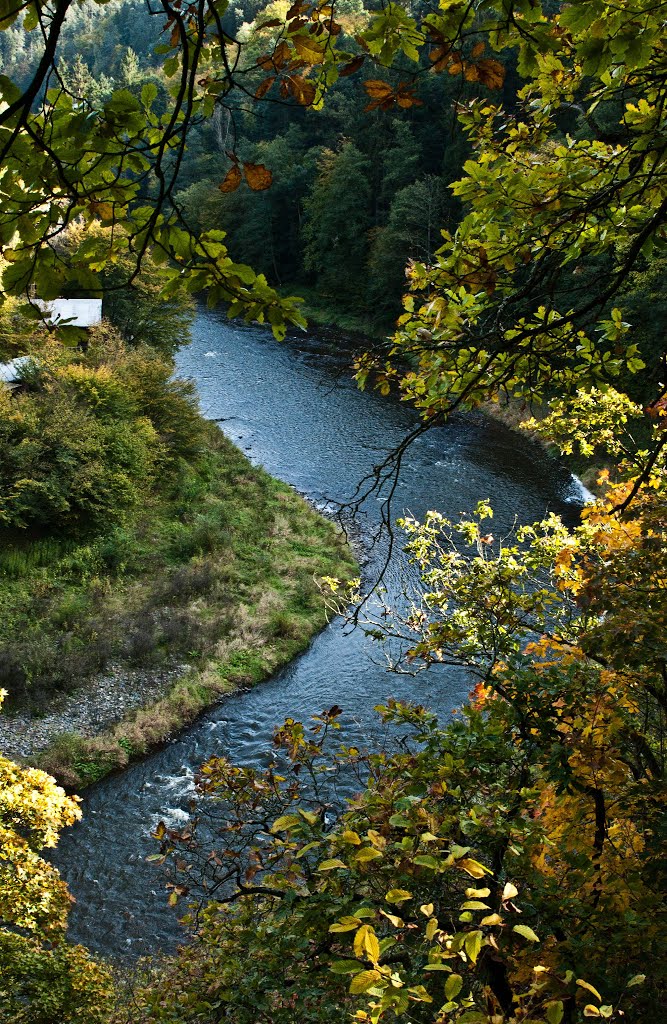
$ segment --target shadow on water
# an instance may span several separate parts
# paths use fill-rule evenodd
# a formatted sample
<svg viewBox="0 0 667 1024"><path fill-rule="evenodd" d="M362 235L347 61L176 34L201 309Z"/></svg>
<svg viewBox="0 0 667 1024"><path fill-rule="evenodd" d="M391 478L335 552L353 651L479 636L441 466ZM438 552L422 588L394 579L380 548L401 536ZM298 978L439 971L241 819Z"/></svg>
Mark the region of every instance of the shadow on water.
<svg viewBox="0 0 667 1024"><path fill-rule="evenodd" d="M377 721L372 708L392 696L419 701L446 716L466 698L469 683L463 671L442 668L414 677L387 674L380 649L358 631L350 631L334 620L305 653L263 685L224 700L163 749L122 774L109 778L85 793L83 821L65 834L54 857L77 900L71 919L72 937L107 955L124 958L175 946L180 929L166 903L161 874L144 858L156 848L149 834L160 819L175 825L185 820L196 768L209 756L223 754L242 763L262 764L275 725L289 715L306 717L336 703L343 707L347 735L352 743L367 744ZM317 358L317 342L311 338L306 349L276 344L265 330L231 324L220 314L204 312L195 323L192 345L178 355L178 372L196 381L202 408L248 456L319 504L347 501L364 475L400 442L417 418L411 408L372 392L361 393L339 367ZM396 516L407 510L420 517L430 507L453 516L470 509L481 499L490 498L496 511L494 532L506 532L515 524L536 521L549 509L572 514L572 479L546 459L543 452L496 423L480 419L460 418L419 438L406 454L393 511ZM413 573L400 549L394 549L386 580L390 600L398 602ZM367 538L380 520L380 500L372 495L356 527ZM385 559L382 542L370 550L366 574L371 577Z"/></svg>

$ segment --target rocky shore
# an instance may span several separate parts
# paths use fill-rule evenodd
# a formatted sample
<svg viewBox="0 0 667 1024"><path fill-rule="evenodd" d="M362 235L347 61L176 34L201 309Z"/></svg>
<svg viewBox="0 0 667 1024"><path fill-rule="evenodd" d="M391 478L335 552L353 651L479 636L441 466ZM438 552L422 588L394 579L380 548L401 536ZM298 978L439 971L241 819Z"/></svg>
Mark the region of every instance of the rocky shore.
<svg viewBox="0 0 667 1024"><path fill-rule="evenodd" d="M15 759L29 759L44 749L60 735L68 733L90 738L101 735L124 718L129 712L153 702L167 693L174 682L188 670L188 665L179 664L164 668L130 669L126 666L110 666L105 673L94 677L76 689L74 693L65 693L52 699L48 712L36 718L28 710L0 714L0 750L5 756Z"/></svg>

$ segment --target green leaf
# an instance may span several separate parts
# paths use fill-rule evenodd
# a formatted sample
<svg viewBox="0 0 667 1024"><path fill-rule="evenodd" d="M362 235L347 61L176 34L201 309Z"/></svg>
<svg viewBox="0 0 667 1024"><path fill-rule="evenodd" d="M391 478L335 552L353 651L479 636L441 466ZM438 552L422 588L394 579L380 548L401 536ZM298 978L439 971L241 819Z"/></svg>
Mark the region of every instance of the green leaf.
<svg viewBox="0 0 667 1024"><path fill-rule="evenodd" d="M340 960L338 961L334 961L330 966L331 973L340 974L346 974L353 973L359 969L360 965L359 961L355 960Z"/></svg>
<svg viewBox="0 0 667 1024"><path fill-rule="evenodd" d="M533 942L539 942L541 941L534 931L529 927L525 925L515 925L512 930L525 938Z"/></svg>
<svg viewBox="0 0 667 1024"><path fill-rule="evenodd" d="M475 964L481 950L483 937L481 931L475 931L466 936L464 944L465 951L469 958Z"/></svg>
<svg viewBox="0 0 667 1024"><path fill-rule="evenodd" d="M445 996L448 1001L454 1000L461 990L463 985L463 977L457 974L452 974L447 980L445 984Z"/></svg>
<svg viewBox="0 0 667 1024"><path fill-rule="evenodd" d="M563 1001L558 1000L548 1003L546 1010L546 1016L547 1024L561 1024L564 1013Z"/></svg>
<svg viewBox="0 0 667 1024"><path fill-rule="evenodd" d="M438 860L434 857L430 855L417 855L414 859L413 863L419 866L423 866L433 870L437 870L439 866Z"/></svg>
<svg viewBox="0 0 667 1024"><path fill-rule="evenodd" d="M353 858L355 862L363 863L380 858L383 856L380 851L372 847L366 847L359 850L355 853Z"/></svg>

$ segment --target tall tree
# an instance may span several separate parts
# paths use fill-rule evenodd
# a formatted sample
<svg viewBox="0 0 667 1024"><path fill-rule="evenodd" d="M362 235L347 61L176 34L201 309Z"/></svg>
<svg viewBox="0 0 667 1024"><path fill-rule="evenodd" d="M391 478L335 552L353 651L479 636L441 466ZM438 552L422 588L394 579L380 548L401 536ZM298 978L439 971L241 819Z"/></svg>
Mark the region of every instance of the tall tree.
<svg viewBox="0 0 667 1024"><path fill-rule="evenodd" d="M325 150L320 159L317 179L305 206L307 220L304 227L305 247L305 267L317 274L318 288L324 296L342 292L352 308L363 306L365 299L364 266L368 249L368 231L370 224L370 207L371 189L368 177L370 164L352 141L345 140L338 151Z"/></svg>

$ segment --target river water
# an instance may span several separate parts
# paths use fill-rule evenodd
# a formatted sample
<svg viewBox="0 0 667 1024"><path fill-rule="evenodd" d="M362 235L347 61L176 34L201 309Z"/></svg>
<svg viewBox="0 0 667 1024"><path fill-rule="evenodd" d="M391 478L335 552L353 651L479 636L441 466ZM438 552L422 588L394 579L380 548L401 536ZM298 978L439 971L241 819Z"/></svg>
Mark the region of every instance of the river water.
<svg viewBox="0 0 667 1024"><path fill-rule="evenodd" d="M156 848L149 834L161 818L172 825L185 821L195 770L209 756L223 754L240 763L262 763L274 726L290 715L302 718L339 703L351 742L364 742L375 727L374 706L391 696L419 701L446 716L465 699L470 684L461 670L443 669L411 677L387 673L378 645L335 620L315 639L309 650L263 685L216 705L166 748L119 775L108 778L85 793L83 822L67 830L54 857L77 901L71 916L71 937L108 956L126 958L173 947L180 933L174 913L167 908L161 873L144 858ZM196 381L202 410L256 463L292 485L318 505L349 500L361 478L418 423L414 412L391 397L359 392L329 344L314 338L277 345L267 330L230 323L221 313L201 312L194 327L192 344L178 355L178 372ZM396 494L394 515L407 510L419 516L432 507L453 516L473 508L479 499L490 498L495 510L493 530L497 537L516 523L532 522L551 509L574 517L581 494L574 480L551 463L538 448L494 422L462 417L419 438L407 452ZM371 581L385 560L386 539L372 546L368 541L380 520L381 501L373 495L351 527L365 551L364 576ZM394 550L386 579L390 598L398 603L412 572L399 546Z"/></svg>

